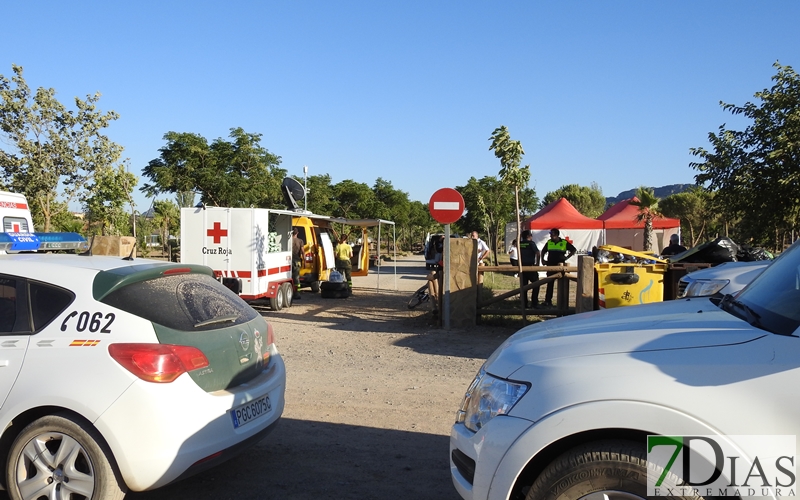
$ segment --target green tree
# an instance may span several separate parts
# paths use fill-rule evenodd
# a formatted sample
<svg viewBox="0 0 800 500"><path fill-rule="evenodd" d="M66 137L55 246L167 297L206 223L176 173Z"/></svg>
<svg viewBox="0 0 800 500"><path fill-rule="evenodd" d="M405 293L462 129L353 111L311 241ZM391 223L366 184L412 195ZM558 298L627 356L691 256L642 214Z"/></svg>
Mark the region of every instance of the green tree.
<svg viewBox="0 0 800 500"><path fill-rule="evenodd" d="M167 200L156 200L153 204L153 224L157 229L161 243L163 252L168 255L169 249L169 239L170 235L174 235L180 232L180 208L174 202Z"/></svg>
<svg viewBox="0 0 800 500"><path fill-rule="evenodd" d="M530 165L520 168L521 158L525 154L520 141L511 140L509 133L505 125L495 129L489 139L492 143L489 149L494 151L495 156L499 159L501 164L500 177L506 185L513 187L515 210L515 218L517 225L517 235L521 234L521 229L520 200L519 193L520 189L527 187L530 177ZM493 250L496 256L497 243L495 238Z"/></svg>
<svg viewBox="0 0 800 500"><path fill-rule="evenodd" d="M51 230L55 232L72 232L86 234L84 230L85 225L85 221L71 212L65 202L56 202L53 206L54 214L51 220ZM34 227L37 227L37 221L34 219Z"/></svg>
<svg viewBox="0 0 800 500"><path fill-rule="evenodd" d="M683 237L690 247L698 245L703 239L709 230L714 231L717 227L719 216L713 208L713 194L699 187L695 187L686 191L671 195L659 201L659 207L664 216L680 219Z"/></svg>
<svg viewBox="0 0 800 500"><path fill-rule="evenodd" d="M24 78L22 66L12 65L13 77L9 79L0 74L0 129L7 148L0 149L0 163L3 167L3 182L7 188L26 195L36 218L43 221L44 231L51 231L51 222L59 207L82 198L88 184L101 185L103 181L94 179L99 171L101 177L108 176L122 156L122 147L101 133L119 115L112 111L103 114L96 106L101 94L87 95L86 99L75 98L75 110L70 110L56 99L56 90L40 88L33 94ZM83 201L97 198L97 194L90 194ZM117 200L106 200L116 205ZM63 199L58 195L63 192Z"/></svg>
<svg viewBox="0 0 800 500"><path fill-rule="evenodd" d="M306 194L306 205L299 201L298 206L306 206L309 211L316 214L327 215L333 213L337 204L335 199L335 195L330 175L327 174L309 176L306 180L307 191ZM302 184L304 179L295 178Z"/></svg>
<svg viewBox="0 0 800 500"><path fill-rule="evenodd" d="M339 217L355 219L370 216L375 205L375 198L374 193L370 187L363 183L358 183L352 180L345 180L333 186L334 197L336 204L331 214Z"/></svg>
<svg viewBox="0 0 800 500"><path fill-rule="evenodd" d="M459 230L464 235L475 229L486 235L486 241L494 253L495 259L497 254L497 244L500 234L504 232L506 224L515 219L515 200L514 193L505 182L499 180L493 176L486 176L479 180L471 177L465 186L457 186L456 190L460 192L465 202L465 214L456 224Z"/></svg>
<svg viewBox="0 0 800 500"><path fill-rule="evenodd" d="M589 187L572 184L562 186L558 189L547 194L544 198L542 204L544 206L563 197L567 199L581 214L591 218L596 218L602 214L605 210L606 200L599 185L594 181Z"/></svg>
<svg viewBox="0 0 800 500"><path fill-rule="evenodd" d="M637 189L637 200L633 200L629 203L639 209L636 218L637 222L644 222L643 241L643 248L645 252L652 251L653 219L661 215L658 205L658 199L654 194L653 189L642 186Z"/></svg>
<svg viewBox="0 0 800 500"><path fill-rule="evenodd" d="M105 166L96 168L92 184L87 187L86 193L82 198L90 233L106 235L116 235L131 234L131 216L123 210L126 202L133 204L131 194L137 180L135 175L127 171L123 164L116 167Z"/></svg>
<svg viewBox="0 0 800 500"><path fill-rule="evenodd" d="M192 191L184 191L182 192L176 192L176 196L175 201L179 208L190 208L194 206L195 193Z"/></svg>
<svg viewBox="0 0 800 500"><path fill-rule="evenodd" d="M526 187L519 190L520 208L519 206L521 220L533 215L539 210L540 202L535 190L534 188Z"/></svg>
<svg viewBox="0 0 800 500"><path fill-rule="evenodd" d="M136 243L139 254L144 257L148 257L151 251L149 244L150 240L150 237L157 229L152 219L143 214L136 215L136 223L139 229L138 230L136 238Z"/></svg>
<svg viewBox="0 0 800 500"><path fill-rule="evenodd" d="M434 232L438 223L431 216L427 205L415 200L410 202L409 207L409 217L412 230L411 234L410 249L414 249L417 244L421 250L425 237L427 233Z"/></svg>
<svg viewBox="0 0 800 500"><path fill-rule="evenodd" d="M403 248L410 247L411 235L410 203L408 193L394 188L391 182L379 177L373 186L373 191L376 203L372 217L375 217L394 221L397 235L397 243ZM387 238L391 235L387 234Z"/></svg>
<svg viewBox="0 0 800 500"><path fill-rule="evenodd" d="M284 206L280 185L287 172L279 167L280 157L271 153L260 145L261 134L246 133L242 128L231 128L230 141L219 138L210 144L199 134L168 132L163 138L168 142L160 150L160 156L150 161L142 172L150 181L140 189L150 197L164 193L195 192L200 193L200 201L209 205L228 207L254 207L275 208Z"/></svg>
<svg viewBox="0 0 800 500"><path fill-rule="evenodd" d="M734 115L743 116L752 122L742 131L726 129L723 124L717 133L709 133L710 151L703 148L692 148L690 152L701 160L689 164L699 172L695 177L698 183L715 192L715 200L727 219L740 219L740 233L747 241L758 244L766 244L771 241L777 251L783 246L784 235L796 230L800 211L800 76L789 66L783 66L776 62L777 73L772 78L775 85L754 94L759 104L748 102L742 106L720 102L721 107Z"/></svg>

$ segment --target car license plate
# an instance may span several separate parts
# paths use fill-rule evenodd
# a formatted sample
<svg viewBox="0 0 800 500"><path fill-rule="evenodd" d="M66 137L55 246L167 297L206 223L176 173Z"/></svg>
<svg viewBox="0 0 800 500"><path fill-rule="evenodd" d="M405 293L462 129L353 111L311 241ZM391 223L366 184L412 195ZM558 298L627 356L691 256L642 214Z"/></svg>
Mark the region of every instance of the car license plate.
<svg viewBox="0 0 800 500"><path fill-rule="evenodd" d="M234 428L238 428L248 424L261 417L267 414L271 411L271 402L268 394L239 406L230 410L230 413Z"/></svg>

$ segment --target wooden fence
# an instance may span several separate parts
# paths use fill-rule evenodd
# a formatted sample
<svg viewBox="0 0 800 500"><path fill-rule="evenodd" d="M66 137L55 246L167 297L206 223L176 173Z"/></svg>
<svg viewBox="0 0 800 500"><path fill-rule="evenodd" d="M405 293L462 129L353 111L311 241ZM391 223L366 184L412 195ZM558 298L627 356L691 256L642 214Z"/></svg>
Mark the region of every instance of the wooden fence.
<svg viewBox="0 0 800 500"><path fill-rule="evenodd" d="M484 302L480 301L482 293L478 293L477 316L478 322L483 315L523 316L523 321L527 321L527 316L561 316L594 310L594 259L590 256L578 256L578 267L562 266L522 266L522 272L548 272L552 274L529 284L521 288L517 288L494 297ZM555 282L555 302L553 306L533 308L531 304L526 309L520 299L519 307L514 309L495 307L498 303L538 287L546 286L550 282ZM489 272L508 274L518 273L521 269L508 265L503 266L478 266L479 275ZM570 296L570 282L577 282L574 304ZM479 276L478 282L483 283L482 276Z"/></svg>

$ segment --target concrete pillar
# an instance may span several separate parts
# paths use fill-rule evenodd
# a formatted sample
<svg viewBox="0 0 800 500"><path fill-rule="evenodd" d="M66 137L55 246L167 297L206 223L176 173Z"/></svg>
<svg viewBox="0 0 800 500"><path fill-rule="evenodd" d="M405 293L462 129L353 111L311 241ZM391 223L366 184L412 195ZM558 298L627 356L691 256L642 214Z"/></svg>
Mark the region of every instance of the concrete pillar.
<svg viewBox="0 0 800 500"><path fill-rule="evenodd" d="M450 324L452 328L463 329L474 327L476 323L477 307L477 241L465 238L451 238L450 243Z"/></svg>

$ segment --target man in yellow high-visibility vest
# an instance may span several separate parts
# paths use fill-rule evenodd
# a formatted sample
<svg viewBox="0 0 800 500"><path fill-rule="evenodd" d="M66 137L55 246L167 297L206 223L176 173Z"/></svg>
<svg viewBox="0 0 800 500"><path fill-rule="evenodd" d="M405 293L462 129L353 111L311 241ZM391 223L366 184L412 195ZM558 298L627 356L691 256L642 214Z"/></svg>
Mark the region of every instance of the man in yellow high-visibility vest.
<svg viewBox="0 0 800 500"><path fill-rule="evenodd" d="M335 249L335 261L336 269L341 273L342 273L351 292L352 292L352 280L351 276L352 266L351 259L353 255L352 248L348 243L347 239L347 235L341 235L339 242Z"/></svg>
<svg viewBox="0 0 800 500"><path fill-rule="evenodd" d="M576 248L566 240L560 237L560 230L553 228L550 232L550 238L543 246L541 253L543 265L554 266L565 265L567 260L576 253ZM545 300L543 305L552 306L552 300L554 285L554 281L549 281L546 286ZM547 275L549 276L558 272L548 270Z"/></svg>

